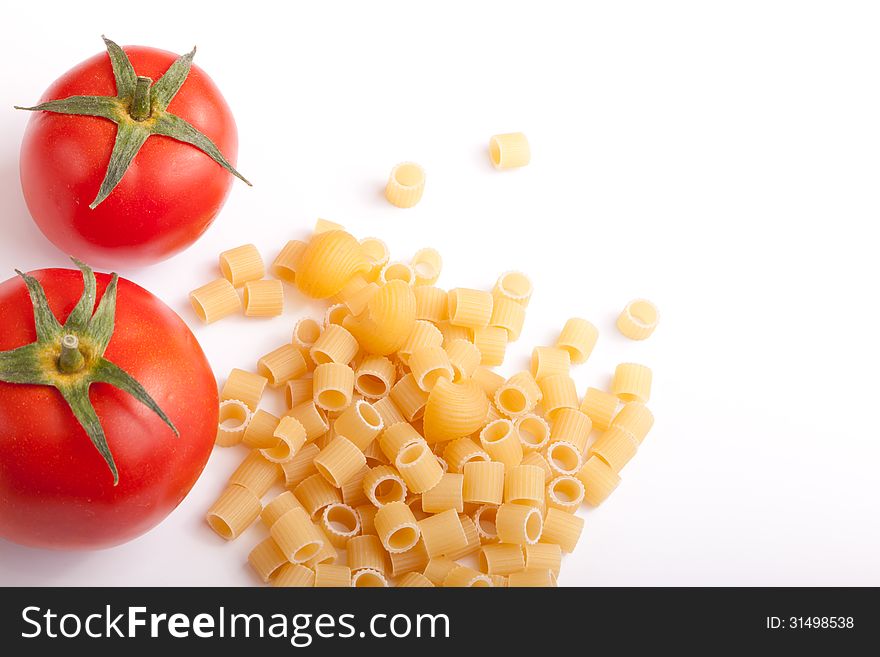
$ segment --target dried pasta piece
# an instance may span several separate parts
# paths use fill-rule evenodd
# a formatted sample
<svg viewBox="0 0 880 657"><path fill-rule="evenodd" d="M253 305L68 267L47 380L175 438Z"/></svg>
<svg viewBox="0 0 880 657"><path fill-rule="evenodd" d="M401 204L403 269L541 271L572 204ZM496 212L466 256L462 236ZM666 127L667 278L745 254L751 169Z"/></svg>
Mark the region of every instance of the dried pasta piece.
<svg viewBox="0 0 880 657"><path fill-rule="evenodd" d="M219 278L190 292L190 301L194 311L201 321L208 324L233 314L242 312L242 304L241 299L232 284L224 278Z"/></svg>
<svg viewBox="0 0 880 657"><path fill-rule="evenodd" d="M488 411L488 399L479 387L471 381L467 380L457 383L441 378L432 389L425 406L424 417L424 436L429 443L451 440L472 434L481 428Z"/></svg>
<svg viewBox="0 0 880 657"><path fill-rule="evenodd" d="M418 494L429 490L437 484L443 475L443 471L436 457L430 450L424 441L419 441L408 445L399 451L395 460L395 465L400 475L404 480L408 490Z"/></svg>
<svg viewBox="0 0 880 657"><path fill-rule="evenodd" d="M320 450L322 450L328 446L336 436L336 435L331 426L331 430L325 434L315 439L314 444L319 447Z"/></svg>
<svg viewBox="0 0 880 657"><path fill-rule="evenodd" d="M480 366L475 369L470 378L483 390L487 397L494 399L497 391L506 381L504 377L488 368Z"/></svg>
<svg viewBox="0 0 880 657"><path fill-rule="evenodd" d="M294 418L300 422L306 431L308 441L313 441L328 432L330 427L325 412L320 408L311 399L291 409L286 415Z"/></svg>
<svg viewBox="0 0 880 657"><path fill-rule="evenodd" d="M462 339L460 340L472 341L470 329L462 326L453 326L447 319L436 323L436 326L443 336L443 342L442 346L446 349L452 341ZM448 311L448 293L447 295L447 313Z"/></svg>
<svg viewBox="0 0 880 657"><path fill-rule="evenodd" d="M397 423L406 421L405 417L389 395L380 399L372 404L373 407L379 415L382 421L384 427L389 427Z"/></svg>
<svg viewBox="0 0 880 657"><path fill-rule="evenodd" d="M592 429L592 422L586 414L574 408L561 408L555 416L550 436L551 441L555 442L561 440L574 444L582 454L585 451L590 433Z"/></svg>
<svg viewBox="0 0 880 657"><path fill-rule="evenodd" d="M576 476L584 484L584 501L591 506L599 506L617 487L621 478L607 463L598 456L590 456Z"/></svg>
<svg viewBox="0 0 880 657"><path fill-rule="evenodd" d="M415 274L415 284L419 286L431 286L435 284L439 277L442 269L442 258L439 252L435 249L428 247L417 250L411 261L411 266Z"/></svg>
<svg viewBox="0 0 880 657"><path fill-rule="evenodd" d="M459 566L453 560L443 557L435 557L429 559L424 571L424 576L433 584L438 587L442 586L445 579L451 571Z"/></svg>
<svg viewBox="0 0 880 657"><path fill-rule="evenodd" d="M525 565L525 569L530 570L538 570L549 569L557 578L560 572L562 557L562 552L560 546L553 544L540 542L536 544L524 546Z"/></svg>
<svg viewBox="0 0 880 657"><path fill-rule="evenodd" d="M344 503L352 507L360 506L362 504L368 504L369 500L363 490L363 479L370 470L370 467L366 464L352 477L341 486L340 490L342 497Z"/></svg>
<svg viewBox="0 0 880 657"><path fill-rule="evenodd" d="M352 576L351 570L348 566L324 563L316 565L314 587L317 588L350 588Z"/></svg>
<svg viewBox="0 0 880 657"><path fill-rule="evenodd" d="M550 441L551 429L549 424L540 416L533 413L528 413L523 415L519 415L514 421L514 425L524 453L534 452L543 450Z"/></svg>
<svg viewBox="0 0 880 657"><path fill-rule="evenodd" d="M567 441L560 440L551 443L548 447L546 453L546 459L551 468L556 475L572 475L577 473L582 465L582 451L575 445Z"/></svg>
<svg viewBox="0 0 880 657"><path fill-rule="evenodd" d="M435 515L419 520L418 524L426 551L430 559L450 553L467 546L467 538L459 517L455 510L451 509Z"/></svg>
<svg viewBox="0 0 880 657"><path fill-rule="evenodd" d="M362 275L356 275L334 298L343 303L348 310L351 317L359 316L368 306L369 302L379 290L379 286L374 282L367 282ZM345 325L345 318L341 324Z"/></svg>
<svg viewBox="0 0 880 657"><path fill-rule="evenodd" d="M278 442L274 447L262 448L260 452L266 460L275 463L282 464L290 461L304 445L307 437L305 429L299 421L289 416L286 416L280 420L273 433Z"/></svg>
<svg viewBox="0 0 880 657"><path fill-rule="evenodd" d="M533 587L538 588L557 587L556 578L550 569L527 569L516 573L512 573L508 579L508 586L511 588L516 588Z"/></svg>
<svg viewBox="0 0 880 657"><path fill-rule="evenodd" d="M415 517L409 507L403 502L393 502L380 507L375 517L374 522L379 539L386 551L392 554L405 552L414 548L420 538L420 531Z"/></svg>
<svg viewBox="0 0 880 657"><path fill-rule="evenodd" d="M418 542L410 549L402 552L393 553L389 553L389 557L391 562L391 573L392 577L398 577L416 571L423 571L429 560L421 537Z"/></svg>
<svg viewBox="0 0 880 657"><path fill-rule="evenodd" d="M245 457L238 467L229 478L229 484L237 484L252 491L259 499L280 479L281 474L279 466L266 460L259 452L253 451Z"/></svg>
<svg viewBox="0 0 880 657"><path fill-rule="evenodd" d="M473 329L487 327L491 318L493 301L491 293L480 290L465 288L456 288L448 291L448 310L449 320L452 325Z"/></svg>
<svg viewBox="0 0 880 657"><path fill-rule="evenodd" d="M280 387L289 381L306 373L308 368L302 354L297 347L291 344L285 344L260 358L257 363L257 370L259 374L267 379L269 385L273 387Z"/></svg>
<svg viewBox="0 0 880 657"><path fill-rule="evenodd" d="M494 587L499 588L509 588L509 578L505 576L497 575L489 575Z"/></svg>
<svg viewBox="0 0 880 657"><path fill-rule="evenodd" d="M429 515L422 510L421 503L421 494L410 494L406 498L405 502L410 508L414 516L417 520L421 520Z"/></svg>
<svg viewBox="0 0 880 657"><path fill-rule="evenodd" d="M483 504L474 513L474 522L482 544L498 543L498 537L496 523L498 505L490 504Z"/></svg>
<svg viewBox="0 0 880 657"><path fill-rule="evenodd" d="M504 329L507 334L507 341L513 342L519 338L525 321L525 307L521 304L513 300L503 296L495 296L493 304L493 309L490 321L490 326Z"/></svg>
<svg viewBox="0 0 880 657"><path fill-rule="evenodd" d="M495 169L506 169L522 167L529 163L531 156L530 147L526 136L520 132L493 135L490 139L489 146L490 159Z"/></svg>
<svg viewBox="0 0 880 657"><path fill-rule="evenodd" d="M463 471L464 476L463 485L463 501L484 504L500 504L503 499L504 490L505 468L503 463L491 461L479 461L473 460L465 464Z"/></svg>
<svg viewBox="0 0 880 657"><path fill-rule="evenodd" d="M575 477L570 475L563 475L553 479L547 487L547 497L546 502L548 507L558 509L570 513L574 513L580 506L584 499L585 491L583 483Z"/></svg>
<svg viewBox="0 0 880 657"><path fill-rule="evenodd" d="M473 587L494 587L490 577L474 569L464 566L458 566L445 577L442 587L450 588Z"/></svg>
<svg viewBox="0 0 880 657"><path fill-rule="evenodd" d="M364 505L360 505L355 509L359 518L361 526L361 535L376 535L376 531L374 523L375 516L378 512L378 508L372 504L369 503Z"/></svg>
<svg viewBox="0 0 880 657"><path fill-rule="evenodd" d="M298 268L300 259L307 246L307 243L297 240L290 240L285 245L275 259L271 267L271 273L277 278L291 285L295 284L296 272Z"/></svg>
<svg viewBox="0 0 880 657"><path fill-rule="evenodd" d="M409 285L414 285L416 281L416 274L412 267L407 263L396 261L389 261L381 270L379 275L378 284L384 284L393 280L401 281Z"/></svg>
<svg viewBox="0 0 880 657"><path fill-rule="evenodd" d="M218 428L215 440L215 444L222 447L230 447L241 442L253 418L250 410L244 402L234 399L229 399L221 402L219 406Z"/></svg>
<svg viewBox="0 0 880 657"><path fill-rule="evenodd" d="M245 315L251 317L274 317L282 314L284 306L284 293L281 281L274 279L263 279L265 280L249 281L244 284L243 301Z"/></svg>
<svg viewBox="0 0 880 657"><path fill-rule="evenodd" d="M231 484L224 491L208 511L206 517L208 523L212 530L227 541L235 539L243 532L259 517L262 507L259 497L249 489L237 484Z"/></svg>
<svg viewBox="0 0 880 657"><path fill-rule="evenodd" d="M589 387L581 403L580 410L588 416L591 420L594 428L603 431L607 430L610 426L612 419L616 414L619 403L619 399L613 394L595 388Z"/></svg>
<svg viewBox="0 0 880 657"><path fill-rule="evenodd" d="M463 495L463 487L464 475L457 473L444 473L436 485L422 494L421 505L424 512L432 514L452 509L459 513L463 512L464 508Z"/></svg>
<svg viewBox="0 0 880 657"><path fill-rule="evenodd" d="M542 392L542 404L544 409L545 417L552 422L560 411L566 409L578 409L579 401L574 380L567 374L558 374L543 377L538 384Z"/></svg>
<svg viewBox="0 0 880 657"><path fill-rule="evenodd" d="M627 304L617 319L617 327L624 336L633 340L644 340L651 336L659 322L659 313L656 306L651 302L645 299L634 299Z"/></svg>
<svg viewBox="0 0 880 657"><path fill-rule="evenodd" d="M384 575L388 570L387 563L388 559L387 554L379 538L374 535L362 535L350 539L347 544L348 562L350 568L354 571L365 569L372 569Z"/></svg>
<svg viewBox="0 0 880 657"><path fill-rule="evenodd" d="M425 411L429 398L429 393L421 389L411 372L399 379L391 389L390 393L390 397L395 406L400 410L406 420L411 422L422 417Z"/></svg>
<svg viewBox="0 0 880 657"><path fill-rule="evenodd" d="M328 482L324 476L318 473L308 476L294 488L294 494L300 502L303 508L311 518L316 518L323 510L328 505L341 502L341 496L338 490Z"/></svg>
<svg viewBox="0 0 880 657"><path fill-rule="evenodd" d="M355 274L369 271L370 265L359 242L347 232L340 230L332 230L315 235L308 244L299 259L295 282L300 291L308 297L323 299L328 298L338 293Z"/></svg>
<svg viewBox="0 0 880 657"><path fill-rule="evenodd" d="M289 488L294 488L307 478L317 473L313 460L320 450L318 446L313 443L309 443L304 446L291 460L280 465L284 476L284 485Z"/></svg>
<svg viewBox="0 0 880 657"><path fill-rule="evenodd" d="M486 425L480 432L480 441L483 448L489 455L492 460L504 463L506 470L519 465L523 456L523 451L514 423L507 419L498 419Z"/></svg>
<svg viewBox="0 0 880 657"><path fill-rule="evenodd" d="M292 337L292 343L297 346L306 349L310 349L319 338L323 330L321 324L313 318L306 317L298 320L294 326Z"/></svg>
<svg viewBox="0 0 880 657"><path fill-rule="evenodd" d="M557 475L556 474L549 464L546 458L540 452L529 452L524 455L521 465L534 465L540 467L544 473L544 478L545 484Z"/></svg>
<svg viewBox="0 0 880 657"><path fill-rule="evenodd" d="M415 326L416 307L415 298L412 287L400 281L392 281L384 285L369 299L366 309L359 316L346 318L343 324L356 338L363 349L370 353L378 355L387 355L397 351L403 346Z"/></svg>
<svg viewBox="0 0 880 657"><path fill-rule="evenodd" d="M452 381L459 382L472 376L479 365L481 360L481 353L475 344L465 340L458 339L453 341L446 347L446 351L453 374Z"/></svg>
<svg viewBox="0 0 880 657"><path fill-rule="evenodd" d="M505 482L504 502L533 505L542 503L544 498L545 482L544 471L537 465L518 465L507 470Z"/></svg>
<svg viewBox="0 0 880 657"><path fill-rule="evenodd" d="M496 389L494 396L495 405L502 414L510 418L515 418L533 411L542 398L541 390L531 373L527 371L523 371L514 375Z"/></svg>
<svg viewBox="0 0 880 657"><path fill-rule="evenodd" d="M247 447L253 449L263 449L277 446L279 438L274 435L275 430L278 426L280 419L272 414L259 408L252 416L244 432L242 439L242 443Z"/></svg>
<svg viewBox="0 0 880 657"><path fill-rule="evenodd" d="M582 532L584 521L581 517L553 508L549 508L545 517L541 537L541 542L559 545L562 551L568 553L573 552Z"/></svg>
<svg viewBox="0 0 880 657"><path fill-rule="evenodd" d="M397 355L404 364L409 364L410 357L417 350L424 347L441 347L443 343L443 334L431 322L423 320L416 320L410 334L399 350Z"/></svg>
<svg viewBox="0 0 880 657"><path fill-rule="evenodd" d="M621 363L616 367L611 386L611 392L624 402L638 401L644 403L649 402L652 382L652 373L651 369L643 365L632 363Z"/></svg>
<svg viewBox="0 0 880 657"><path fill-rule="evenodd" d="M569 352L571 364L581 364L587 361L593 350L598 338L598 329L590 322L581 318L569 318L556 341L555 347Z"/></svg>
<svg viewBox="0 0 880 657"><path fill-rule="evenodd" d="M620 428L625 430L635 438L640 445L652 427L654 422L654 418L651 412L643 403L637 402L628 402L612 420L611 426Z"/></svg>
<svg viewBox="0 0 880 657"><path fill-rule="evenodd" d="M509 271L500 275L493 289L493 296L507 298L520 304L527 308L533 291L532 283L529 278L521 272L515 271Z"/></svg>
<svg viewBox="0 0 880 657"><path fill-rule="evenodd" d="M449 357L444 349L439 346L425 346L415 349L409 359L409 365L417 385L426 392L430 392L441 377L452 381L454 377L454 372Z"/></svg>
<svg viewBox="0 0 880 657"><path fill-rule="evenodd" d="M466 514L459 514L459 518L466 537L466 545L447 554L447 557L455 561L477 552L481 545L480 536L476 528L474 521Z"/></svg>
<svg viewBox="0 0 880 657"><path fill-rule="evenodd" d="M311 358L318 366L328 363L334 363L346 365L352 361L359 349L359 345L350 332L341 326L333 324L326 327L310 349Z"/></svg>
<svg viewBox="0 0 880 657"><path fill-rule="evenodd" d="M451 471L461 473L467 463L477 460L478 461L491 461L489 454L470 438L465 437L456 440L450 441L443 451L443 458L448 464Z"/></svg>
<svg viewBox="0 0 880 657"><path fill-rule="evenodd" d="M363 483L364 491L367 497L375 507L380 507L386 504L399 501L405 501L407 493L407 487L403 479L397 471L391 466L377 466L364 476Z"/></svg>
<svg viewBox="0 0 880 657"><path fill-rule="evenodd" d="M348 407L351 402L354 389L354 371L347 365L336 363L324 363L316 367L313 378L314 392L314 404L325 411L337 412L341 411Z"/></svg>
<svg viewBox="0 0 880 657"><path fill-rule="evenodd" d="M296 564L307 562L314 556L323 545L325 540L323 535L313 524L306 511L300 508L293 508L276 521L270 529L270 534L289 561Z"/></svg>
<svg viewBox="0 0 880 657"><path fill-rule="evenodd" d="M429 579L422 574L417 572L409 572L402 576L397 585L398 588L429 588L435 586Z"/></svg>
<svg viewBox="0 0 880 657"><path fill-rule="evenodd" d="M395 165L390 174L385 190L386 199L393 205L400 208L411 208L421 200L424 190L426 176L423 167L413 162L403 162Z"/></svg>
<svg viewBox="0 0 880 657"><path fill-rule="evenodd" d="M256 411L265 388L268 382L266 378L240 369L234 368L230 373L220 393L220 401L225 401L231 399L236 399L245 403L252 412Z"/></svg>
<svg viewBox="0 0 880 657"><path fill-rule="evenodd" d="M500 543L484 545L480 550L479 557L479 570L490 575L506 575L523 570L526 566L524 557L523 546L518 544L509 544Z"/></svg>
<svg viewBox="0 0 880 657"><path fill-rule="evenodd" d="M531 359L531 372L536 381L541 381L544 377L559 374L569 374L570 370L570 356L567 350L554 347L534 347Z"/></svg>
<svg viewBox="0 0 880 657"><path fill-rule="evenodd" d="M313 235L331 231L338 231L345 230L343 225L323 218L317 218L313 232Z"/></svg>
<svg viewBox="0 0 880 657"><path fill-rule="evenodd" d="M417 320L422 320L429 321L433 323L444 321L448 319L448 294L445 290L426 284L416 286L413 291L416 302L416 316Z"/></svg>
<svg viewBox="0 0 880 657"><path fill-rule="evenodd" d="M415 443L424 443L424 439L412 425L406 422L399 422L384 430L379 440L380 447L387 458L391 461L395 460L400 451L409 446Z"/></svg>
<svg viewBox="0 0 880 657"><path fill-rule="evenodd" d="M359 447L343 435L337 435L314 459L315 466L320 474L334 487L341 488L344 483L355 476L366 464L365 456Z"/></svg>
<svg viewBox="0 0 880 657"><path fill-rule="evenodd" d="M241 287L247 282L262 279L265 274L265 267L261 256L254 244L247 244L219 253L219 265L222 275L235 287Z"/></svg>
<svg viewBox="0 0 880 657"><path fill-rule="evenodd" d="M325 507L321 515L321 529L334 547L342 549L346 547L348 540L358 535L361 529L360 518L354 508L344 503L334 503Z"/></svg>
<svg viewBox="0 0 880 657"><path fill-rule="evenodd" d="M315 528L324 540L321 547L305 564L313 569L322 564L335 564L339 559L339 554L326 535L316 524Z"/></svg>
<svg viewBox="0 0 880 657"><path fill-rule="evenodd" d="M303 403L311 400L313 395L313 381L311 377L306 378L298 378L287 382L285 389L285 399L287 408L291 409Z"/></svg>
<svg viewBox="0 0 880 657"><path fill-rule="evenodd" d="M541 513L536 507L510 503L504 503L499 506L496 515L496 524L499 540L503 543L522 545L537 543L542 534L543 522Z"/></svg>
<svg viewBox="0 0 880 657"><path fill-rule="evenodd" d="M387 245L383 240L373 237L368 237L361 240L360 243L364 254L370 267L369 271L365 274L365 278L370 281L375 281L378 277L382 267L389 261L390 253Z"/></svg>
<svg viewBox="0 0 880 657"><path fill-rule="evenodd" d="M257 545L248 555L248 562L261 578L264 583L268 583L281 567L289 563L286 556L270 536Z"/></svg>
<svg viewBox="0 0 880 657"><path fill-rule="evenodd" d="M342 326L345 317L353 315L346 304L338 303L330 306L326 309L323 320L323 327L325 330L328 326L335 325Z"/></svg>
<svg viewBox="0 0 880 657"><path fill-rule="evenodd" d="M352 572L351 587L356 588L373 588L388 587L389 585L387 580L383 574L372 569L363 569Z"/></svg>
<svg viewBox="0 0 880 657"><path fill-rule="evenodd" d="M597 455L611 467L615 472L619 472L632 458L636 454L638 447L638 440L627 430L618 426L613 426L605 432L591 445L588 453L590 456Z"/></svg>
<svg viewBox="0 0 880 657"><path fill-rule="evenodd" d="M311 588L314 586L315 574L313 570L301 564L292 564L288 563L278 570L271 582L274 587L282 587Z"/></svg>
<svg viewBox="0 0 880 657"><path fill-rule="evenodd" d="M481 355L481 359L480 364L484 366L497 366L503 363L506 351L508 340L508 333L505 328L490 326L473 329L473 341Z"/></svg>
<svg viewBox="0 0 880 657"><path fill-rule="evenodd" d="M345 436L362 451L366 450L369 445L380 433L384 427L381 416L368 401L358 400L339 415L333 425L335 433L339 436Z"/></svg>
<svg viewBox="0 0 880 657"><path fill-rule="evenodd" d="M378 399L388 395L396 380L396 369L394 365L387 357L370 355L363 359L356 369L354 389L365 397L372 399Z"/></svg>
<svg viewBox="0 0 880 657"><path fill-rule="evenodd" d="M271 529L271 526L281 517L293 508L302 508L302 506L291 491L284 491L273 499L270 503L265 506L262 511L260 516L263 523L267 529Z"/></svg>

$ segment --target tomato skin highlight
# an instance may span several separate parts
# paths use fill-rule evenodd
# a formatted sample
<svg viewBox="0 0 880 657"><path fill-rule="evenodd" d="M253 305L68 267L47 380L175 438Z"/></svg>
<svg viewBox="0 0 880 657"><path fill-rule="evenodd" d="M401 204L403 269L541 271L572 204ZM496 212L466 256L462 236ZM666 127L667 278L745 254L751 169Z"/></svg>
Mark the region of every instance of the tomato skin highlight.
<svg viewBox="0 0 880 657"><path fill-rule="evenodd" d="M116 135L116 125L100 117L66 115L40 111L31 114L21 146L20 174L23 193L31 215L42 232L61 250L93 264L143 266L169 257L191 245L210 226L224 204L234 177L196 147L162 136L149 137L116 188L94 211L88 207L95 197L106 172ZM235 120L220 91L203 70L193 64L190 74L167 108L208 136L234 166L237 157L238 141ZM76 95L115 95L116 91L110 59L105 51L82 62L57 79L41 97L40 102ZM148 47L124 47L137 73L158 80L177 57L172 53Z"/></svg>
<svg viewBox="0 0 880 657"><path fill-rule="evenodd" d="M110 470L58 391L49 386L0 383L0 537L29 546L59 549L93 549L113 546L135 538L158 524L181 502L198 479L212 451L218 420L218 393L213 373L198 343L186 324L164 303L135 283L119 278L115 331L104 355L139 381L181 431L178 438L158 416L130 395L106 383L93 384L89 393L119 470L120 482L115 488ZM36 338L32 306L23 282L17 277L0 284L0 314L5 328L0 334L0 351L28 344ZM82 275L76 270L48 269L32 273L43 285L52 311L62 324L82 293ZM99 300L110 278L107 274L96 274Z"/></svg>

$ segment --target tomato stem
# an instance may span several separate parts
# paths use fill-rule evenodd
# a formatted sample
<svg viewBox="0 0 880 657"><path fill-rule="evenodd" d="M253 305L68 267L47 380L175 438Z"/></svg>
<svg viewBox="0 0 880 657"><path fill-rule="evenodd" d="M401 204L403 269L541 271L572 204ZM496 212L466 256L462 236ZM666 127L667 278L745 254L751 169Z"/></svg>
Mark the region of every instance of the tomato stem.
<svg viewBox="0 0 880 657"><path fill-rule="evenodd" d="M78 337L72 334L65 334L61 340L61 352L58 360L58 364L60 371L67 374L71 374L81 370L84 364L84 358L79 348L79 341Z"/></svg>
<svg viewBox="0 0 880 657"><path fill-rule="evenodd" d="M129 114L137 121L143 121L150 117L151 111L151 93L152 79L146 76L137 76Z"/></svg>

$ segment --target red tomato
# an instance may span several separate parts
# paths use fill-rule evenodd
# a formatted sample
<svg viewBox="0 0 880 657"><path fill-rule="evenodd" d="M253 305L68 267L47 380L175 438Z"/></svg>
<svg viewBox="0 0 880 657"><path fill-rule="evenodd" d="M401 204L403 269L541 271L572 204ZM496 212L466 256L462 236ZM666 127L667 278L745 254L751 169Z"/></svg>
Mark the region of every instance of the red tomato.
<svg viewBox="0 0 880 657"><path fill-rule="evenodd" d="M165 259L193 243L210 225L225 202L233 177L198 148L164 136L150 136L111 195L93 210L89 208L104 178L118 128L110 121L99 117L33 112L22 142L20 161L21 184L30 213L45 236L66 253L95 264L116 265L121 262L137 266ZM231 111L213 81L196 65L168 107L168 111L182 117L211 139L234 166L237 155L237 130ZM72 68L48 88L40 101L59 99L74 95L115 96L116 90L108 53L101 53ZM148 47L125 47L136 73L157 81L177 57L172 53Z"/></svg>
<svg viewBox="0 0 880 657"><path fill-rule="evenodd" d="M102 548L125 542L149 530L166 517L186 496L205 466L215 440L218 417L218 393L213 373L196 339L181 319L156 297L130 281L119 279L115 328L104 356L136 378L177 426L179 437L153 412L126 392L104 383L93 383L90 396L119 470L119 483L115 487L108 467L58 391L50 386L0 383L0 537L22 544L50 548ZM3 318L0 350L9 350L35 341L36 335L32 305L23 281L17 277L0 284L0 314ZM43 284L51 310L62 323L81 296L83 286L81 273L75 270L47 269L32 274ZM97 273L98 300L102 295L110 276Z"/></svg>

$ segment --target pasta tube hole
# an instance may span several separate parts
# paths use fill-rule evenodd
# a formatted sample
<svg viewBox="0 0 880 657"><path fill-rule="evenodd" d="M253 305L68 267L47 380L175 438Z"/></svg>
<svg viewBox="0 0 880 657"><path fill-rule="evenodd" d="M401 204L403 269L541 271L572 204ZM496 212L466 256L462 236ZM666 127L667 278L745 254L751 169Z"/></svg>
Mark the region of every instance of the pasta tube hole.
<svg viewBox="0 0 880 657"><path fill-rule="evenodd" d="M481 439L490 444L497 442L509 436L512 430L512 424L509 420L505 420L497 420L486 426L481 434Z"/></svg>
<svg viewBox="0 0 880 657"><path fill-rule="evenodd" d="M215 515L211 515L207 517L207 522L216 533L226 540L231 540L235 537L235 533L226 521Z"/></svg>
<svg viewBox="0 0 880 657"><path fill-rule="evenodd" d="M577 501L583 497L583 488L579 484L578 480L568 477L564 477L556 480L552 486L552 492L556 499L563 503L571 503Z"/></svg>
<svg viewBox="0 0 880 657"><path fill-rule="evenodd" d="M499 290L506 296L514 300L524 300L529 298L532 293L532 284L529 278L524 274L520 272L507 272L502 275L498 281Z"/></svg>
<svg viewBox="0 0 880 657"><path fill-rule="evenodd" d="M525 446L533 448L538 448L545 443L549 436L549 428L547 424L538 417L533 416L524 418L518 423L518 433L521 441Z"/></svg>
<svg viewBox="0 0 880 657"><path fill-rule="evenodd" d="M416 442L404 448L398 456L398 462L401 466L406 465L411 465L417 461L424 453L428 448L426 443L422 442Z"/></svg>
<svg viewBox="0 0 880 657"><path fill-rule="evenodd" d="M357 377L356 388L361 394L372 397L380 397L385 395L389 392L388 382L374 374L368 373L362 373Z"/></svg>
<svg viewBox="0 0 880 657"><path fill-rule="evenodd" d="M499 395L499 402L503 410L509 414L519 414L526 410L527 406L527 401L526 396L523 391L517 388L510 387L502 390Z"/></svg>
<svg viewBox="0 0 880 657"><path fill-rule="evenodd" d="M219 427L227 431L235 431L241 429L246 426L250 415L249 410L245 404L237 400L227 400L220 405L219 416Z"/></svg>
<svg viewBox="0 0 880 657"><path fill-rule="evenodd" d="M393 478L390 478L379 481L374 490L374 495L377 501L382 505L397 501L403 501L406 494L400 482Z"/></svg>
<svg viewBox="0 0 880 657"><path fill-rule="evenodd" d="M293 562L298 563L303 563L315 556L322 546L320 542L310 542L297 549L293 556Z"/></svg>
<svg viewBox="0 0 880 657"><path fill-rule="evenodd" d="M356 533L360 526L359 518L354 510L346 505L334 504L329 506L325 509L324 516L325 522L327 526L342 535L352 535Z"/></svg>
<svg viewBox="0 0 880 657"><path fill-rule="evenodd" d="M316 320L309 318L303 318L296 323L293 335L295 342L305 347L311 347L320 336L321 332L321 326Z"/></svg>
<svg viewBox="0 0 880 657"><path fill-rule="evenodd" d="M419 533L414 527L408 526L403 526L391 533L387 540L389 548L395 550L406 551L415 545L418 541L419 537Z"/></svg>
<svg viewBox="0 0 880 657"><path fill-rule="evenodd" d="M475 520L478 528L485 537L492 538L497 537L496 519L497 513L497 506L483 506L475 513Z"/></svg>
<svg viewBox="0 0 880 657"><path fill-rule="evenodd" d="M539 511L535 507L528 515L525 522L525 533L527 540L530 544L536 543L540 537L543 527L543 522Z"/></svg>
<svg viewBox="0 0 880 657"><path fill-rule="evenodd" d="M271 461L280 463L285 462L292 457L291 446L286 440L280 440L278 444L274 447L261 450L264 456Z"/></svg>
<svg viewBox="0 0 880 657"><path fill-rule="evenodd" d="M627 307L627 311L633 321L643 327L648 328L652 327L657 322L658 316L658 312L656 307L650 302L646 300L638 300L633 302Z"/></svg>
<svg viewBox="0 0 880 657"><path fill-rule="evenodd" d="M370 404L361 400L356 403L356 412L362 421L373 430L379 430L383 428L383 423L379 414Z"/></svg>
<svg viewBox="0 0 880 657"><path fill-rule="evenodd" d="M396 182L403 187L417 187L425 183L425 173L421 166L413 163L404 163L397 166L394 171L393 176Z"/></svg>
<svg viewBox="0 0 880 657"><path fill-rule="evenodd" d="M581 462L580 455L574 445L561 441L553 444L548 448L547 455L549 462L561 472L572 474L578 470Z"/></svg>
<svg viewBox="0 0 880 657"><path fill-rule="evenodd" d="M378 572L370 570L362 570L355 573L352 577L352 586L356 588L378 587L381 588L386 586L386 582L383 576Z"/></svg>
<svg viewBox="0 0 880 657"><path fill-rule="evenodd" d="M348 398L343 392L336 390L323 390L318 395L318 399L317 401L320 406L331 411L344 409L348 404Z"/></svg>

